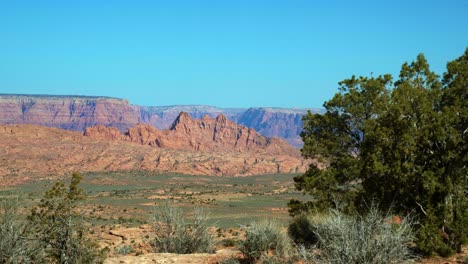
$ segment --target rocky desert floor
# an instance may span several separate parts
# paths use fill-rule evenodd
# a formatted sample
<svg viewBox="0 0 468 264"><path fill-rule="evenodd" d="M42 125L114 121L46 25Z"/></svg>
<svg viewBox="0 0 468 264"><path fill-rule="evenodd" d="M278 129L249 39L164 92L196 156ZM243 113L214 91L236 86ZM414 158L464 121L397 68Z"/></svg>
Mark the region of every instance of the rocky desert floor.
<svg viewBox="0 0 468 264"><path fill-rule="evenodd" d="M292 178L296 174L274 174L245 177L230 177L198 176L178 174L159 174L152 172L134 171L126 172L101 172L85 173L81 187L86 191L87 199L81 203L78 209L90 229L91 234L102 248L108 248L108 258L105 263L220 263L225 259L242 257L237 248L238 241L243 239L242 226L252 222L267 219L275 219L286 226L290 219L286 204L291 199L308 199L295 189ZM154 208L168 201L184 209L188 218L194 206L201 206L209 211L211 230L216 242L216 254L192 254L186 255L154 253L148 242L154 237L152 232L149 219ZM28 208L38 203L44 192L53 184L53 179L25 183L0 189L0 197L21 197L25 205L24 212L28 212ZM436 257L417 260L416 263L432 264L441 263L467 263L468 251L465 247L463 252L449 258Z"/></svg>
<svg viewBox="0 0 468 264"><path fill-rule="evenodd" d="M131 256L113 257L108 259L103 263L108 264L119 264L123 263L128 264L173 264L209 264L222 263L223 260L239 257L241 253L237 250L225 249L217 251L215 254L191 254L183 255L167 253L156 254L152 253L140 256ZM427 258L416 260L412 263L427 264L467 264L468 248L464 248L463 252L448 258L436 257Z"/></svg>

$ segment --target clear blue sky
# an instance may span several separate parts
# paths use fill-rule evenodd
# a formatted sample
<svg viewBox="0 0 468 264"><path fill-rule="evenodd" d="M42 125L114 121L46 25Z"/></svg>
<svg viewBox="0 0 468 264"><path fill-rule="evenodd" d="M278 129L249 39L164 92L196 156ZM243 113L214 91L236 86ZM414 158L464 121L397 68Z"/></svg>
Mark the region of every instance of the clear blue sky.
<svg viewBox="0 0 468 264"><path fill-rule="evenodd" d="M21 0L0 0L0 93L70 94L89 95L101 95L126 98L133 104L149 105L204 104L226 107L270 106L287 107L319 107L337 91L337 82L354 74L363 75L388 73L397 74L403 62L412 60L421 52L425 54L434 70L442 74L447 62L461 55L468 44L468 0L420 1L341 1L277 0L155 1L81 0L77 1Z"/></svg>

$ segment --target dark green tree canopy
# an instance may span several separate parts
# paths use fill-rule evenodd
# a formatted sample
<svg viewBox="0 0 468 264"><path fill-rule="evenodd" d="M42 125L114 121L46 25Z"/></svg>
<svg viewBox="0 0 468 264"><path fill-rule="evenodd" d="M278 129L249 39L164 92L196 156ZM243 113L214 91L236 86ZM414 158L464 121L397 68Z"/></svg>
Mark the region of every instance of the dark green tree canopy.
<svg viewBox="0 0 468 264"><path fill-rule="evenodd" d="M326 113L322 115L309 113L303 117L304 128L301 136L304 142L302 153L306 158L318 158L327 168L321 170L312 165L305 174L294 178L297 189L312 195L312 200L308 202L290 201L290 213L295 214L312 207L323 209L330 207L339 207L346 211L365 210L372 201L377 201L382 210L393 210L399 214L414 213L420 222L418 228L418 245L423 253L430 254L434 252L445 255L460 249L462 243L466 243L467 209L467 143L468 128L467 124L468 48L461 57L449 63L443 79L430 70L429 64L421 53L414 62L403 64L398 80L393 83L390 75L371 77L352 77L339 83L339 92L330 100L325 103Z"/></svg>

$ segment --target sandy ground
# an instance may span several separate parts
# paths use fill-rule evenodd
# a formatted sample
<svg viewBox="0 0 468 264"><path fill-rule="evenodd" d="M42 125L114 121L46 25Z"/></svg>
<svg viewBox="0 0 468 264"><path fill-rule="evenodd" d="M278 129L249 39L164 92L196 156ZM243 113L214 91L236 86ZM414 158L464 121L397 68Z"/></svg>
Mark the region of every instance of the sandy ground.
<svg viewBox="0 0 468 264"><path fill-rule="evenodd" d="M214 254L186 254L186 255L167 253L152 253L139 256L126 256L110 258L105 261L104 264L120 264L124 263L147 264L149 263L154 264L168 264L172 263L183 264L200 264L219 263L224 259L228 259L239 255L241 253L239 251L230 249L223 249L218 251Z"/></svg>

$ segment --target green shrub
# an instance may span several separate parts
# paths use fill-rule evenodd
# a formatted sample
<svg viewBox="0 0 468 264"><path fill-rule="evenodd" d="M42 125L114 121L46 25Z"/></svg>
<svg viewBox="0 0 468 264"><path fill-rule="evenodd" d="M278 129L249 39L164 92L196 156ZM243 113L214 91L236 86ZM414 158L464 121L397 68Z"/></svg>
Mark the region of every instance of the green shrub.
<svg viewBox="0 0 468 264"><path fill-rule="evenodd" d="M88 230L83 224L77 212L75 211L78 201L84 199L84 191L78 187L82 177L79 173L73 173L70 185L67 188L63 182L56 182L45 194L39 205L33 209L29 218L34 227L36 238L45 250L49 263L102 263L104 259L104 251L98 249L98 245L88 237Z"/></svg>
<svg viewBox="0 0 468 264"><path fill-rule="evenodd" d="M124 256L131 253L134 253L134 249L129 245L120 245L114 249L114 253L115 255L119 255Z"/></svg>
<svg viewBox="0 0 468 264"><path fill-rule="evenodd" d="M232 247L237 245L238 241L236 239L230 238L226 238L221 241L221 242L224 247Z"/></svg>
<svg viewBox="0 0 468 264"><path fill-rule="evenodd" d="M24 263L39 262L43 257L43 250L37 240L33 239L32 232L30 232L30 227L26 221L19 216L18 211L19 204L17 200L8 199L0 200L0 263Z"/></svg>
<svg viewBox="0 0 468 264"><path fill-rule="evenodd" d="M240 243L239 249L247 260L252 262L260 259L263 255L273 254L279 257L285 257L289 256L292 248L290 239L287 235L277 223L270 221L267 221L258 223L254 222L249 227L244 227L246 239Z"/></svg>
<svg viewBox="0 0 468 264"><path fill-rule="evenodd" d="M315 246L307 246L303 244L296 244L294 250L294 258L302 263L307 264L311 263L309 264L315 263L313 264L319 263L317 256L317 253L315 252L316 248Z"/></svg>
<svg viewBox="0 0 468 264"><path fill-rule="evenodd" d="M221 264L240 264L241 262L239 260L231 258L227 259L225 259L221 261Z"/></svg>
<svg viewBox="0 0 468 264"><path fill-rule="evenodd" d="M412 257L411 251L408 247L409 243L414 239L412 232L412 222L407 218L398 223L393 221L391 216L383 217L375 207L372 207L367 215L348 216L338 211L331 211L329 216L325 218L319 218L309 217L310 223L317 237L320 250L318 257L319 262L328 263L351 263L362 264L371 263L375 264L398 263L402 263Z"/></svg>
<svg viewBox="0 0 468 264"><path fill-rule="evenodd" d="M176 207L167 203L167 204L155 208L151 218L151 224L155 233L155 239L149 243L151 244L155 252L162 252L183 254L200 253L209 253L213 252L214 241L212 236L209 231L207 212L203 209L198 207L194 208L194 218L192 224L187 223L183 216L183 212L180 207Z"/></svg>
<svg viewBox="0 0 468 264"><path fill-rule="evenodd" d="M303 213L294 217L288 227L288 233L291 238L296 244L300 244L306 246L310 246L317 243L317 238L313 230L309 220L307 214Z"/></svg>

